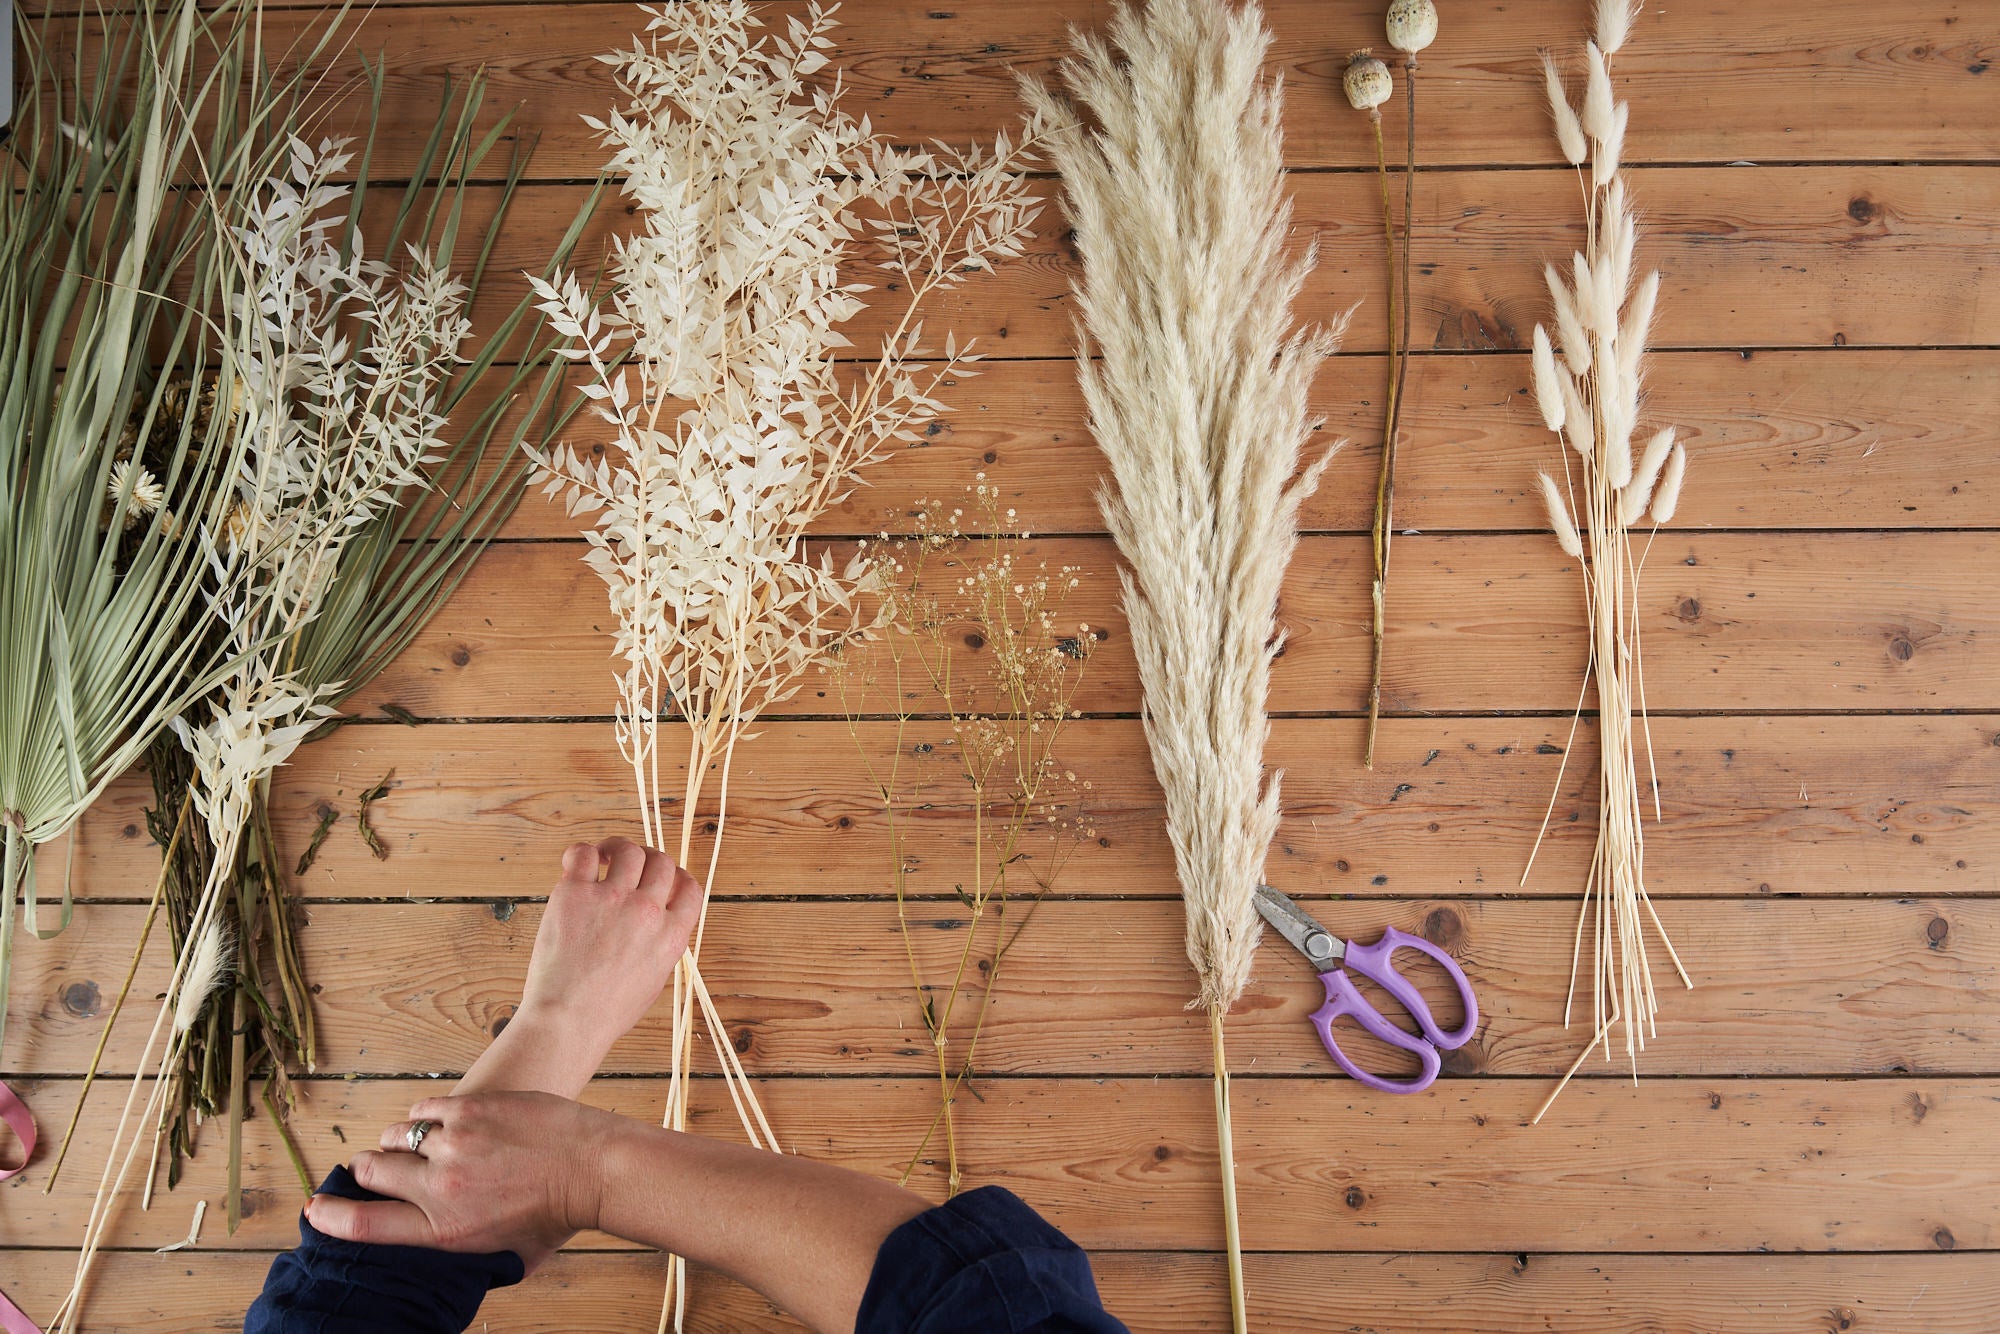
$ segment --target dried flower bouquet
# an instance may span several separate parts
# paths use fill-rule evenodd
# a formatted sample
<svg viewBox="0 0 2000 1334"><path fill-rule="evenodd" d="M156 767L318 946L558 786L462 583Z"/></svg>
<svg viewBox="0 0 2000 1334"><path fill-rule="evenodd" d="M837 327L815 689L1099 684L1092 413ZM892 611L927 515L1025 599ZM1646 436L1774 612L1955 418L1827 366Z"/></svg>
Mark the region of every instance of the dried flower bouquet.
<svg viewBox="0 0 2000 1334"><path fill-rule="evenodd" d="M572 514L595 513L585 561L605 581L618 622L617 745L631 767L644 838L692 861L698 809L712 782L717 813L704 882L716 886L735 748L765 711L796 693L808 671L857 628L853 584L806 544L807 531L856 487L860 474L945 409L934 392L972 360L951 337L935 355L925 344L920 313L931 297L1022 249L1036 213L1021 176L1034 135L973 149L898 149L840 108L838 80L813 81L827 68L833 12L816 4L770 33L745 0L648 8L645 35L605 59L617 72L625 104L595 120L639 228L611 257L612 296L599 304L575 277L536 285L544 308L589 381L583 390L614 431L614 456L596 459L566 447L532 453L547 495L564 497ZM667 1123L684 1129L696 1008L708 1023L737 1112L756 1143L776 1145L700 977L701 928L676 974ZM841 329L869 306L853 271L873 262L893 321L877 352L843 363L851 342ZM662 719L686 723L688 747L677 838L667 831L659 749ZM684 1267L670 1267L669 1312L678 1327L685 1310Z"/></svg>
<svg viewBox="0 0 2000 1334"><path fill-rule="evenodd" d="M171 723L184 757L154 757L187 781L173 817L159 892L176 887L168 913L177 961L138 1066L154 1078L133 1083L112 1144L59 1330L76 1328L87 1280L112 1207L147 1145L146 1197L163 1143L176 1153L191 1142L188 1118L223 1109L229 1125L229 1225L239 1218L240 1134L252 1053L247 1047L253 1006L261 1042L302 1038L309 1006L283 919L288 910L262 810L270 775L333 715L333 705L390 658L454 586L519 495L507 474L480 467L505 406L451 420L468 393L490 372L500 381L497 404L534 409L553 401L560 381L547 336L521 327L533 309L525 300L476 348L467 306L483 265L456 272L464 190L500 134L477 132L478 80L463 99L446 92L435 138L374 253L359 226L367 169L347 141L299 138L293 111L245 129L254 142L270 136L278 157L262 180L203 181L213 264L233 297L215 335L218 369L207 414L238 442L229 507L218 522L185 531L210 571L205 597L228 669L214 689ZM520 174L518 160L485 236L467 230L482 260ZM137 436L125 464L141 491L149 460ZM442 502L425 517L414 507L436 481ZM274 976L264 976L258 935L269 931ZM380 117L380 69L373 69L370 126ZM311 1060L309 1047L269 1054ZM151 1088L135 1122L141 1087Z"/></svg>
<svg viewBox="0 0 2000 1334"><path fill-rule="evenodd" d="M1622 1025L1625 1053L1636 1079L1638 1054L1656 1030L1657 1005L1646 941L1649 922L1684 983L1692 985L1645 891L1642 792L1651 787L1657 815L1657 778L1642 781L1635 745L1634 713L1645 728L1638 593L1645 553L1632 550L1631 529L1650 520L1654 528L1674 517L1685 472L1687 453L1670 426L1657 429L1641 448L1634 443L1645 415L1644 354L1661 281L1656 271L1634 282L1637 224L1620 170L1629 106L1614 99L1609 60L1624 45L1637 9L1631 0L1598 0L1596 36L1585 47L1585 94L1580 110L1573 108L1553 59L1543 53L1545 85L1561 152L1579 174L1585 201L1586 240L1566 272L1551 264L1545 270L1557 333L1536 325L1531 363L1536 401L1545 424L1563 445L1564 482L1542 472L1537 483L1560 549L1580 566L1591 641L1582 693L1595 680L1598 702L1599 801L1598 834L1573 948L1571 1003L1586 925L1591 928L1593 1037L1535 1116L1537 1120L1597 1045L1611 1058L1613 1030Z"/></svg>

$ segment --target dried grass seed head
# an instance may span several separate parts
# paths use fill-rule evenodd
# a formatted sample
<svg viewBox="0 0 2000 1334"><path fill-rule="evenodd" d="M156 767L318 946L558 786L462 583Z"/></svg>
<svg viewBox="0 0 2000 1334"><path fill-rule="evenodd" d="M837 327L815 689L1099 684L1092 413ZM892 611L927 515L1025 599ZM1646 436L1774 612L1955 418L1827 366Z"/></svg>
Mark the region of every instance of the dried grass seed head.
<svg viewBox="0 0 2000 1334"><path fill-rule="evenodd" d="M1571 373L1580 377L1589 373L1592 359L1591 345L1573 293L1554 265L1546 263L1544 272L1563 354Z"/></svg>
<svg viewBox="0 0 2000 1334"><path fill-rule="evenodd" d="M1558 143L1566 161L1572 165L1582 165L1589 152L1588 139L1569 100L1560 72L1550 51L1545 48L1538 52L1544 75L1546 93Z"/></svg>
<svg viewBox="0 0 2000 1334"><path fill-rule="evenodd" d="M1658 480L1675 444L1675 432L1672 426L1656 431L1639 457L1632 480L1620 495L1620 521L1629 526L1637 523L1643 516Z"/></svg>
<svg viewBox="0 0 2000 1334"><path fill-rule="evenodd" d="M1630 34L1632 26L1640 10L1641 0L1598 0L1596 11L1596 44L1607 58L1622 49Z"/></svg>
<svg viewBox="0 0 2000 1334"><path fill-rule="evenodd" d="M1613 95L1608 69L1602 51L1594 40L1586 43L1585 56L1586 81L1585 94L1580 114L1581 125L1592 140L1600 144L1610 135L1613 125Z"/></svg>
<svg viewBox="0 0 2000 1334"><path fill-rule="evenodd" d="M230 970L233 952L231 940L218 915L209 924L197 942L183 973L173 1019L173 1031L177 1034L185 1033L194 1025L211 995L220 989Z"/></svg>
<svg viewBox="0 0 2000 1334"><path fill-rule="evenodd" d="M1676 512L1686 472L1687 453L1685 444L1676 443L1666 465L1651 507L1652 522L1657 525L1663 525L1671 521Z"/></svg>
<svg viewBox="0 0 2000 1334"><path fill-rule="evenodd" d="M1563 551L1574 559L1583 559L1582 540L1557 482L1547 472L1539 472L1538 481L1551 529Z"/></svg>
<svg viewBox="0 0 2000 1334"><path fill-rule="evenodd" d="M1557 366L1554 351L1545 327L1538 323L1534 329L1532 362L1533 384L1538 408L1548 429L1559 434L1564 428L1567 412L1558 377L1563 374Z"/></svg>

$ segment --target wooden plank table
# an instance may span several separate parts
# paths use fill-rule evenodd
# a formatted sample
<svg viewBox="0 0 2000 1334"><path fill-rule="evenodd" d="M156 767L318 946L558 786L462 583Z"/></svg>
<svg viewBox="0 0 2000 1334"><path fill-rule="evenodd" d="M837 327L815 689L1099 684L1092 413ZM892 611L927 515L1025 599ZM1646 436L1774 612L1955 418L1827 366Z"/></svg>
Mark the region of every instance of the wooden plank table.
<svg viewBox="0 0 2000 1334"><path fill-rule="evenodd" d="M1568 734L1584 646L1573 572L1541 529L1532 471L1550 452L1527 392L1526 334L1541 311L1539 265L1575 235L1575 187L1545 128L1534 49L1581 38L1586 4L1453 3L1425 64L1413 364L1379 767L1359 767L1383 279L1366 132L1336 88L1347 49L1381 40L1374 0L1271 0L1300 230L1323 254L1301 312L1317 319L1366 303L1315 397L1346 449L1313 502L1280 613L1291 638L1274 680L1271 760L1289 771L1273 877L1344 931L1420 930L1462 959L1488 1017L1427 1094L1389 1099L1332 1076L1304 1022L1317 988L1286 956L1267 954L1231 1028L1248 1298L1259 1330L1984 1331L2000 1303L2000 348L2000 9L1971 0L1688 0L1645 12L1619 65L1645 262L1663 270L1652 402L1691 442L1689 491L1650 557L1640 606L1663 802L1649 878L1697 989L1670 992L1639 1077L1591 1063L1538 1127L1525 1124L1583 1035L1561 1024L1575 898L1589 853L1592 727ZM1024 261L965 286L941 317L994 356L933 437L886 466L822 528L829 543L896 526L924 496L956 495L982 471L1038 537L1033 558L1084 569L1076 612L1106 633L1062 760L1092 784L1094 830L1020 937L996 992L960 1134L968 1182L1011 1185L1092 1249L1109 1303L1138 1330L1226 1329L1213 1125L1170 864L1092 483L1099 468L1067 361L1074 258L1051 211ZM274 796L287 842L393 768L377 817L392 854L375 862L344 823L300 883L323 1054L295 1128L316 1169L466 1066L511 1012L556 854L568 839L629 832L601 592L561 511L533 499L435 624L352 705L359 720L299 755ZM899 1171L928 1126L937 1095L888 886L889 835L856 747L893 747L893 698L862 691L855 735L833 683L815 679L740 757L705 969L727 1028L790 1147L877 1173ZM494 273L537 265L598 159L577 118L610 96L597 53L637 20L627 5L415 2L375 10L359 43L388 53L388 164L406 160L441 73L482 63L542 145ZM1101 22L1108 6L1069 1L848 0L840 52L856 106L896 136L988 136L1014 117L1013 71L1046 71L1070 22ZM59 1131L133 941L152 873L139 783L119 784L75 844L83 904L62 938L21 942L1 1071ZM266 1125L246 1128L247 1219L233 1238L213 1215L199 1251L153 1256L221 1184L216 1150L150 1212L122 1211L94 1310L97 1330L230 1329L294 1226L298 1189ZM661 1259L587 1236L535 1280L488 1303L491 1330L652 1330ZM48 1314L71 1271L94 1172L69 1171L49 1196L34 1169L0 1190L0 1288ZM910 882L922 958L957 949L951 867L970 845L970 811L942 798L922 818ZM656 1014L616 1048L593 1100L644 1117L661 1106L668 1033ZM782 1325L752 1294L703 1275L693 1310L702 1331ZM116 1107L102 1095L86 1111L75 1162L100 1159ZM699 1121L719 1135L733 1126L704 1046ZM129 1073L143 1036L129 1023L113 1037L105 1068ZM1520 873L1553 789L1555 827L1525 887ZM902 739L917 752L950 728L921 720ZM156 950L135 994L164 982Z"/></svg>

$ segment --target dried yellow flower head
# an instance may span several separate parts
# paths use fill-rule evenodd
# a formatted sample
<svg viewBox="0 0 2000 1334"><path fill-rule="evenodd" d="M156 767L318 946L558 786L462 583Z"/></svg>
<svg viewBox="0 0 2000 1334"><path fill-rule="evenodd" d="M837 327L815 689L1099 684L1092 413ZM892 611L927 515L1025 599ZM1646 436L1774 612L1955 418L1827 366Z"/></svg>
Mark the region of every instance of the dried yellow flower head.
<svg viewBox="0 0 2000 1334"><path fill-rule="evenodd" d="M1393 80L1387 65L1368 50L1364 49L1353 53L1343 76L1343 86L1347 99L1356 110L1373 111L1389 98L1393 91Z"/></svg>
<svg viewBox="0 0 2000 1334"><path fill-rule="evenodd" d="M1438 14L1433 0L1393 0L1387 12L1385 25L1388 43L1397 51L1413 55L1427 48L1436 38L1439 23Z"/></svg>

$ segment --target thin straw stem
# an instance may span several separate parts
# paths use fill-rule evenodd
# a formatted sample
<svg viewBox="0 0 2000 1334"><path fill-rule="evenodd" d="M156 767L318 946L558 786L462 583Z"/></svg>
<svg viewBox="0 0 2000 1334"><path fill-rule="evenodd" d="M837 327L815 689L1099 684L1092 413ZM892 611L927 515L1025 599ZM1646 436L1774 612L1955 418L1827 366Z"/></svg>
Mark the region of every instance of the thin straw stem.
<svg viewBox="0 0 2000 1334"><path fill-rule="evenodd" d="M1208 1009L1212 1046L1213 1082L1221 1173L1232 1323L1235 1334L1246 1334L1248 1328L1236 1189L1229 1079L1223 1036L1223 1014L1219 1007L1211 1005Z"/></svg>
<svg viewBox="0 0 2000 1334"><path fill-rule="evenodd" d="M1364 747L1364 766L1372 770L1379 719L1385 643L1385 608L1391 533L1394 465L1398 432L1405 335L1398 335L1398 248L1379 109L1369 111L1377 162L1388 271L1387 316L1388 353L1382 451L1379 466L1372 537L1374 575L1371 587L1372 617L1372 647L1367 726ZM1407 239L1402 250L1407 256Z"/></svg>

